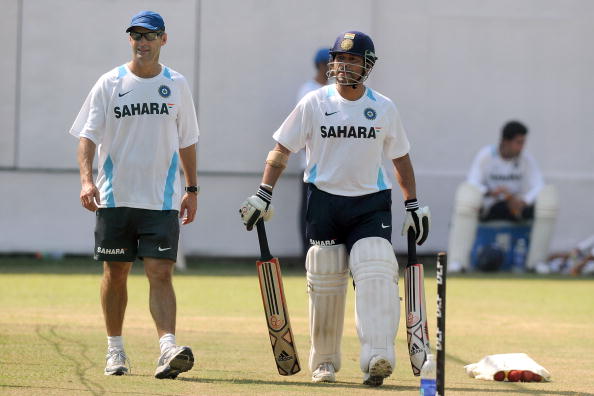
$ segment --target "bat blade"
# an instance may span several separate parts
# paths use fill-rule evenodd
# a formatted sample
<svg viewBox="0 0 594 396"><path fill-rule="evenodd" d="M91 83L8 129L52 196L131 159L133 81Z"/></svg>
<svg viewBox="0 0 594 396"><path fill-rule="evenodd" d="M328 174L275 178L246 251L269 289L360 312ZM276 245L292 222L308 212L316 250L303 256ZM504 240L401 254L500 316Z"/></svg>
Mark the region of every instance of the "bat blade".
<svg viewBox="0 0 594 396"><path fill-rule="evenodd" d="M405 300L406 310L407 340L409 353L413 374L416 376L420 375L421 368L426 359L430 349L426 309L424 282L424 272L423 265L417 261L414 232L409 228L408 237L408 263L405 270Z"/></svg>
<svg viewBox="0 0 594 396"><path fill-rule="evenodd" d="M267 261L257 261L257 268L265 314L272 348L275 360L279 374L287 376L295 374L300 371L300 367L297 352L291 327L284 294L280 265L277 258L273 258Z"/></svg>

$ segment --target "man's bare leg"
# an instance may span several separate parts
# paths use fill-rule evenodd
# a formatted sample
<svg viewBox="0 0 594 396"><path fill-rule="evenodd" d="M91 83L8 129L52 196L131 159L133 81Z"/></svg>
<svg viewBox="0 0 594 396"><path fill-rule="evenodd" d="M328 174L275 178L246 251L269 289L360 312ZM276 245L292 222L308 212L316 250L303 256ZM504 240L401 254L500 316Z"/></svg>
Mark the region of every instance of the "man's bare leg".
<svg viewBox="0 0 594 396"><path fill-rule="evenodd" d="M124 351L122 332L124 317L127 304L127 278L133 262L104 262L103 266L104 268L100 291L101 301L108 338L108 351L106 359L105 375L121 375L129 373L126 364L127 357Z"/></svg>
<svg viewBox="0 0 594 396"><path fill-rule="evenodd" d="M176 299L172 281L172 276L174 264L172 260L149 258L144 257L145 272L149 280L150 288L149 303L150 309L160 340L161 352L155 377L160 379L169 378L174 379L182 372L188 371L193 367L194 359L191 349L186 346L176 346L175 341L176 313Z"/></svg>

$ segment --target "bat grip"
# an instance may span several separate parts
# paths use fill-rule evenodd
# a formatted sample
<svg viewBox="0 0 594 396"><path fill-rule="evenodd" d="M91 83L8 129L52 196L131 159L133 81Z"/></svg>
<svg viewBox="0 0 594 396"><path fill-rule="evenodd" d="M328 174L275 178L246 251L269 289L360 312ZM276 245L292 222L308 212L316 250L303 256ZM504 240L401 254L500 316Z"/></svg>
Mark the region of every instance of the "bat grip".
<svg viewBox="0 0 594 396"><path fill-rule="evenodd" d="M407 265L410 266L418 263L418 261L416 251L416 236L413 227L409 227L407 233L408 256L408 260Z"/></svg>
<svg viewBox="0 0 594 396"><path fill-rule="evenodd" d="M270 252L267 239L266 232L263 219L260 219L256 224L259 242L261 255L261 261L268 261L272 259L272 256Z"/></svg>

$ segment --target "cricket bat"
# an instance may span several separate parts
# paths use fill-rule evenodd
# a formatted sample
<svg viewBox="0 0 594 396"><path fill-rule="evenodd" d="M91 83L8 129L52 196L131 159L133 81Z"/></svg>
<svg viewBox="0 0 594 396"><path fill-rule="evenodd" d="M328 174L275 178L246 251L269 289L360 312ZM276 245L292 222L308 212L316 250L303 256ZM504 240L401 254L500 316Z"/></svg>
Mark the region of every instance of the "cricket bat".
<svg viewBox="0 0 594 396"><path fill-rule="evenodd" d="M408 231L407 235L408 249L408 261L405 270L405 296L407 335L408 350L414 376L419 376L422 366L430 352L430 347L427 320L424 284L424 274L423 265L417 260L416 249L415 233L411 226Z"/></svg>
<svg viewBox="0 0 594 396"><path fill-rule="evenodd" d="M265 314L274 357L279 374L286 376L295 374L300 371L300 366L290 323L284 292L280 266L278 258L273 258L269 250L264 223L261 219L257 224L257 230L261 253L261 257L256 263Z"/></svg>

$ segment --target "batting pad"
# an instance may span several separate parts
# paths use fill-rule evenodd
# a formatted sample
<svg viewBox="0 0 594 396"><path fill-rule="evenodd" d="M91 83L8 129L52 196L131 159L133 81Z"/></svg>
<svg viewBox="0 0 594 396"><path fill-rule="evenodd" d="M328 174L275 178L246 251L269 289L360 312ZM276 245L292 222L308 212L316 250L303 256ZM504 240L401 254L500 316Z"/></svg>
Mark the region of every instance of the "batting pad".
<svg viewBox="0 0 594 396"><path fill-rule="evenodd" d="M448 261L451 263L456 263L460 264L462 268L468 269L471 250L478 223L479 212L482 201L482 194L478 188L468 183L462 183L458 188L456 193L449 237L448 250Z"/></svg>
<svg viewBox="0 0 594 396"><path fill-rule="evenodd" d="M308 250L306 261L307 279L309 299L309 310L311 346L309 360L309 367L312 372L322 363L330 362L334 365L335 371L339 371L341 364L341 341L343 330L344 316L348 278L347 254L344 244L326 247L313 246Z"/></svg>
<svg viewBox="0 0 594 396"><path fill-rule="evenodd" d="M388 240L378 237L370 237L359 240L355 243L351 251L349 265L355 283L356 301L356 326L361 345L360 360L360 367L364 373L368 372L370 359L377 355L386 358L395 368L395 361L394 342L398 328L400 315L400 307L398 283L398 264L391 244Z"/></svg>
<svg viewBox="0 0 594 396"><path fill-rule="evenodd" d="M542 189L537 198L535 208L534 222L532 228L530 239L530 245L526 265L527 269L534 269L538 263L546 261L557 215L559 202L557 190L553 185L545 185Z"/></svg>

